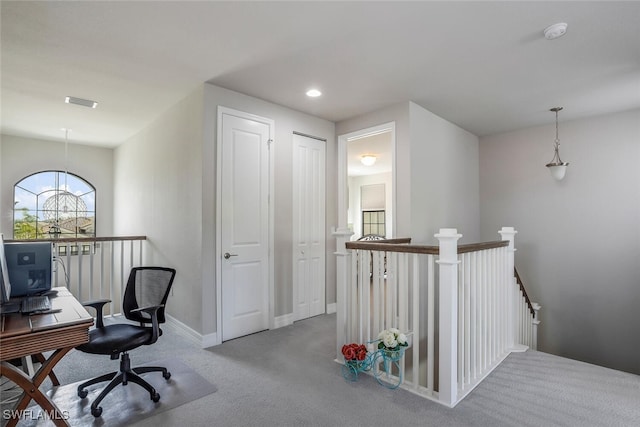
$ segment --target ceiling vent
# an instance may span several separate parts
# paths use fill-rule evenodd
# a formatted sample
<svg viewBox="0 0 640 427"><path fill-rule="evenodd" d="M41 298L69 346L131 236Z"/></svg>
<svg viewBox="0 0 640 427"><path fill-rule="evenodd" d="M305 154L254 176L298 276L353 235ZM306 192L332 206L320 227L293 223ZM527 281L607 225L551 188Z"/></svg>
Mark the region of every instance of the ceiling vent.
<svg viewBox="0 0 640 427"><path fill-rule="evenodd" d="M89 100L75 97L68 96L65 98L65 102L69 104L74 104L91 108L96 108L98 104L96 101Z"/></svg>

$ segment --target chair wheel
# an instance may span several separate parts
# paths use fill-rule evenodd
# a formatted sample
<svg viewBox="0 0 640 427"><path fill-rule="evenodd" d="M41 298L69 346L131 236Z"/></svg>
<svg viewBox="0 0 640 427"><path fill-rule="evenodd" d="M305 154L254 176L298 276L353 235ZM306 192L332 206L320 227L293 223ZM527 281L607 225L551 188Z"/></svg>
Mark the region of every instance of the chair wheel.
<svg viewBox="0 0 640 427"><path fill-rule="evenodd" d="M100 417L102 413L102 407L98 407L96 408L91 408L91 414L96 418Z"/></svg>
<svg viewBox="0 0 640 427"><path fill-rule="evenodd" d="M171 373L167 371L166 373L163 373L163 377L165 380L169 380L171 376Z"/></svg>
<svg viewBox="0 0 640 427"><path fill-rule="evenodd" d="M82 399L86 398L88 394L88 392L85 388L85 390L78 390L78 396Z"/></svg>
<svg viewBox="0 0 640 427"><path fill-rule="evenodd" d="M154 391L151 396L151 400L154 402L158 402L160 399L160 394Z"/></svg>

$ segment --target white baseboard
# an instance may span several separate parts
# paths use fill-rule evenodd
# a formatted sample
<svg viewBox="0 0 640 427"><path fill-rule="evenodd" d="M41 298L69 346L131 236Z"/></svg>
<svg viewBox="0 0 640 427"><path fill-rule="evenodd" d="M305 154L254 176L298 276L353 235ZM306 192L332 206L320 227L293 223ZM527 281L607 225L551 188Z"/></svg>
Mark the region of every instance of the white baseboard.
<svg viewBox="0 0 640 427"><path fill-rule="evenodd" d="M206 348L215 346L219 344L221 344L222 343L218 341L218 337L216 332L206 335L202 335L201 348Z"/></svg>
<svg viewBox="0 0 640 427"><path fill-rule="evenodd" d="M216 332L204 335L196 331L182 322L167 314L165 314L166 318L166 325L170 326L178 333L202 348L208 348L219 344L217 334ZM274 329L292 325L294 320L294 316L292 312L275 318L274 321ZM333 304L334 310L335 312L335 304Z"/></svg>
<svg viewBox="0 0 640 427"><path fill-rule="evenodd" d="M165 313L166 319L166 324L174 329L178 333L185 338L191 341L202 348L212 347L218 344L217 337L217 333L203 335L193 329L175 318Z"/></svg>
<svg viewBox="0 0 640 427"><path fill-rule="evenodd" d="M291 313L280 316L274 318L274 329L275 329L293 324L294 318L293 313Z"/></svg>
<svg viewBox="0 0 640 427"><path fill-rule="evenodd" d="M326 313L328 314L332 314L337 312L337 303L331 303L326 305Z"/></svg>

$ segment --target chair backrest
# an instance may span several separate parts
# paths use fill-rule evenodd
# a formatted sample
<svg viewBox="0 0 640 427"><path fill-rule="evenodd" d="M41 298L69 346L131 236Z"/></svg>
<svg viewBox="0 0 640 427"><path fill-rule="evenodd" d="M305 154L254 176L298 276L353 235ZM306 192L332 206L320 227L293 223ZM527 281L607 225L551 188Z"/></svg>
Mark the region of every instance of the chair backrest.
<svg viewBox="0 0 640 427"><path fill-rule="evenodd" d="M142 312L131 313L131 311L141 307L145 307L159 305L165 305L176 273L176 269L161 267L136 267L131 270L125 291L123 302L123 311L127 319L144 323L150 323L151 316L146 313ZM158 320L161 324L165 322L165 312L164 307L157 311Z"/></svg>

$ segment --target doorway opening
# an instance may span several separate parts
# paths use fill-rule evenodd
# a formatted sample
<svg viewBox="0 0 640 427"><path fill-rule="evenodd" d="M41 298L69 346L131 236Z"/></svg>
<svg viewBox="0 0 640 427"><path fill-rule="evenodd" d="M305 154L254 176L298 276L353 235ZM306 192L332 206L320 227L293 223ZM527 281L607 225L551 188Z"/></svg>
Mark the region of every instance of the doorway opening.
<svg viewBox="0 0 640 427"><path fill-rule="evenodd" d="M346 161L339 164L339 175L345 176L344 185L339 186L339 198L345 201L344 206L339 213L339 223L353 232L351 239L356 240L369 235L374 235L379 238L393 238L395 234L395 213L396 199L395 176L395 123L391 122L339 136L338 140L340 153Z"/></svg>

